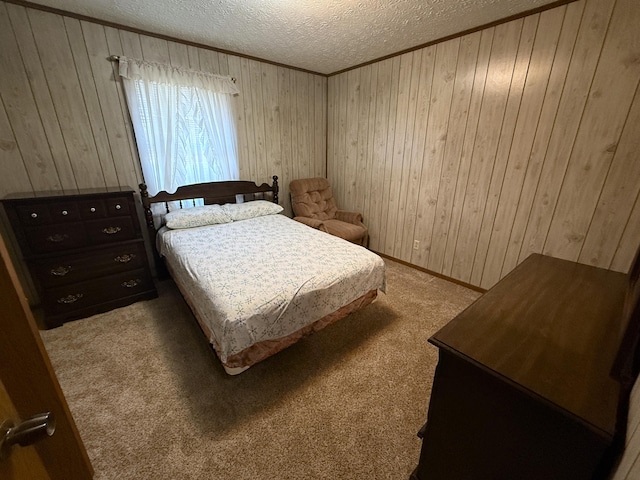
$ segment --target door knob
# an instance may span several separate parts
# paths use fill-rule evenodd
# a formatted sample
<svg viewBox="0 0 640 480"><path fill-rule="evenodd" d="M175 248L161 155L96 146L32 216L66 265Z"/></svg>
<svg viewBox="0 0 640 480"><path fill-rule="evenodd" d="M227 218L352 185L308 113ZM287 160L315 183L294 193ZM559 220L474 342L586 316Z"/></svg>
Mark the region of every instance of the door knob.
<svg viewBox="0 0 640 480"><path fill-rule="evenodd" d="M0 426L0 460L6 458L10 453L11 449L14 445L27 446L53 435L55 431L55 419L51 411L33 416L16 426L9 420L3 422Z"/></svg>

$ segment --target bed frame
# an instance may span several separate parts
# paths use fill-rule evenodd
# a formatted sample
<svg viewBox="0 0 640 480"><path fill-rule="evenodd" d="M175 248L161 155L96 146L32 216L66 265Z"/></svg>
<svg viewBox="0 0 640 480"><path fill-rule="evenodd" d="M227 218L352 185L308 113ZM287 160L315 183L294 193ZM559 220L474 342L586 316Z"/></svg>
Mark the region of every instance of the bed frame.
<svg viewBox="0 0 640 480"><path fill-rule="evenodd" d="M173 195L163 191L154 196L149 196L146 185L140 184L140 193L147 226L150 232L155 261L159 277L172 276L171 267L160 256L155 245L156 229L151 208L152 204L165 203L165 210L169 213L169 202L178 202L179 209L188 204L195 205L195 199L203 199L205 205L214 204L237 203L237 195L241 195L245 202L256 200L270 200L278 204L278 177L273 175L273 185L264 184L258 185L249 181L232 181L203 183L179 187ZM377 295L377 290L371 290L349 304L307 326L283 338L259 342L236 355L231 356L223 366L226 372L231 375L239 374L251 366L296 342L301 338L327 326L374 301ZM177 286L208 341L212 335L205 322L200 317L189 294L176 282ZM216 345L211 345L214 352Z"/></svg>
<svg viewBox="0 0 640 480"><path fill-rule="evenodd" d="M146 183L139 184L141 199L145 214L146 224L150 230L156 231L151 210L151 204L164 202L166 211L169 212L169 202L179 202L181 209L184 204L195 204L195 199L203 199L205 205L214 204L236 203L238 195L242 195L245 201L249 201L261 199L267 199L270 195L272 203L278 203L279 197L278 177L274 175L272 186L265 183L259 185L250 181L231 181L211 182L188 185L179 187L175 193L160 192L151 198L148 193Z"/></svg>

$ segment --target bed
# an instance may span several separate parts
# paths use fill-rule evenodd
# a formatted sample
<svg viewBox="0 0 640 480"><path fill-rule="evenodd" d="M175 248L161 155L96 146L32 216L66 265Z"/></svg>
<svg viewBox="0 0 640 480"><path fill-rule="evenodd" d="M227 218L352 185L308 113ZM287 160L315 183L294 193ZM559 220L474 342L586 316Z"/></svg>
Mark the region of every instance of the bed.
<svg viewBox="0 0 640 480"><path fill-rule="evenodd" d="M244 181L214 182L181 187L173 194L161 192L150 198L144 184L139 186L147 224L155 240L157 266L166 268L180 290L202 330L229 375L238 374L308 335L329 325L375 300L378 290L385 291L385 268L383 260L377 255L364 248L297 222L282 214L282 208L278 204L278 183L274 175L272 185Z"/></svg>

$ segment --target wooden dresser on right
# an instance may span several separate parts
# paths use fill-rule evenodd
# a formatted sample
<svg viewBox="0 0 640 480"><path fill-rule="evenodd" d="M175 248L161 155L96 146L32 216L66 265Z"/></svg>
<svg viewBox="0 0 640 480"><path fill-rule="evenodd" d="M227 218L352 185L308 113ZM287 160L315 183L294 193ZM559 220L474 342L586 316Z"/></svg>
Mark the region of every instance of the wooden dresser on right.
<svg viewBox="0 0 640 480"><path fill-rule="evenodd" d="M637 297L629 308L629 275L540 255L532 255L507 276L428 340L439 349L439 362L436 369L426 423L419 433L423 440L419 464L411 476L413 480L512 479L605 479L624 442L629 393L637 372L638 316Z"/></svg>

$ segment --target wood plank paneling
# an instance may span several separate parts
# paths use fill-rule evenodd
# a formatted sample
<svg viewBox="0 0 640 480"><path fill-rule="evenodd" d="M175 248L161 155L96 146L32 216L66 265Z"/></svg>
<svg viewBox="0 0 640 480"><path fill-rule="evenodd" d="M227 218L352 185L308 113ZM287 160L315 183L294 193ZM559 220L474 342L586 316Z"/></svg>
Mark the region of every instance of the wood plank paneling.
<svg viewBox="0 0 640 480"><path fill-rule="evenodd" d="M121 86L117 79L116 63L103 61L110 55L111 45L115 45L116 51L121 53L122 49L117 31L111 28L107 28L88 22L82 22L82 27L101 110L107 134L109 149L104 148L103 155L110 153L110 160L114 163L117 185L127 185L134 189L138 187L138 180L141 176L136 162L132 162L132 151L136 151L133 136L129 134L127 126L129 119L126 104L120 99Z"/></svg>
<svg viewBox="0 0 640 480"><path fill-rule="evenodd" d="M30 24L45 74L59 124L63 135L78 188L93 188L105 187L107 181L98 157L96 141L91 126L91 120L101 119L95 111L91 112L84 97L80 77L83 72L82 65L77 67L71 48L69 36L65 24L64 17L35 10L27 10ZM100 129L96 126L96 131L100 134ZM105 146L101 140L100 145Z"/></svg>
<svg viewBox="0 0 640 480"><path fill-rule="evenodd" d="M415 136L411 133L415 129L417 105L417 97L419 90L422 57L421 52L417 51L401 55L401 78L407 79L402 90L402 95L398 102L406 111L406 115L400 114L397 118L406 117L406 124L401 128L397 128L395 132L401 132L405 134L396 138L396 144L394 150L394 163L398 166L394 173L399 180L397 191L397 212L395 228L393 230L395 238L392 247L392 251L400 251L403 246L407 204L407 191L403 187L408 183L410 178ZM408 75L403 74L403 70L408 71ZM392 241L388 237L387 242Z"/></svg>
<svg viewBox="0 0 640 480"><path fill-rule="evenodd" d="M524 20L519 20L495 27L494 38L485 85L480 114L469 173L469 179L462 209L463 220L460 225L455 251L452 276L466 282L470 281L475 253L483 223L485 207L486 206L506 109Z"/></svg>
<svg viewBox="0 0 640 480"><path fill-rule="evenodd" d="M20 56L15 53L19 51L17 38L10 20L6 4L2 3L0 10L0 63L2 67L2 75L0 75L0 94L13 136L16 141L23 165L28 173L31 184L35 189L56 189L71 188L75 187L75 179L61 179L58 172L48 141L47 135L42 121L37 99L32 92L28 77L28 73L22 61ZM6 181L7 187L11 189L10 181ZM11 190L3 193L12 193Z"/></svg>
<svg viewBox="0 0 640 480"><path fill-rule="evenodd" d="M370 219L370 213L375 207L372 201L372 196L368 193L372 184L372 174L374 157L375 139L375 122L371 121L366 121L367 131L367 143L365 147L364 170L364 174L361 180L363 184L362 190L363 202L363 213ZM370 65L368 76L369 78L369 89L365 99L367 105L368 113L367 118L375 118L376 110L375 97L372 93L376 91L377 85L378 64Z"/></svg>
<svg viewBox="0 0 640 480"><path fill-rule="evenodd" d="M387 222L385 242L385 251L393 252L397 245L396 238L400 234L398 224L399 217L404 208L401 202L401 194L403 182L403 173L407 168L404 162L409 163L404 154L410 154L412 135L407 135L407 131L412 128L415 117L415 112L412 117L411 112L415 110L415 101L412 109L410 103L410 91L413 66L413 52L399 56L399 76L395 120L394 135L388 146L391 164L389 197L387 202L389 210L398 214L387 215ZM353 209L357 209L357 205L354 205Z"/></svg>
<svg viewBox="0 0 640 480"><path fill-rule="evenodd" d="M183 68L188 69L190 68L190 62L189 58L188 49L186 45L176 43L172 42L168 42L169 52L170 64L174 66Z"/></svg>
<svg viewBox="0 0 640 480"><path fill-rule="evenodd" d="M250 97L252 113L250 120L255 140L255 158L253 161L255 164L254 175L256 179L267 178L266 168L263 167L264 163L259 159L266 159L266 153L265 118L264 112L265 110L263 101L262 86L262 73L261 64L256 62L250 62L248 70L249 72L249 82L251 93Z"/></svg>
<svg viewBox="0 0 640 480"><path fill-rule="evenodd" d="M488 246L480 285L493 285L500 277L505 253L514 222L519 199L522 192L529 159L532 151L536 130L540 117L552 67L555 52L565 13L565 7L541 13L532 53L514 133L508 156L502 191L500 196Z"/></svg>
<svg viewBox="0 0 640 480"><path fill-rule="evenodd" d="M90 132L94 141L96 152L96 158L102 171L105 185L118 185L118 180L107 132L104 118L96 87L96 83L80 22L74 19L64 18L64 22L72 53L87 113L89 117Z"/></svg>
<svg viewBox="0 0 640 480"><path fill-rule="evenodd" d="M283 178L293 179L293 159L291 135L292 137L291 126L293 121L290 76L291 70L281 67L277 67L277 78L281 128L281 134L279 139L280 145L281 167L279 175ZM285 206L285 213L290 216L294 216L290 204L290 194L288 181L281 184L281 204Z"/></svg>
<svg viewBox="0 0 640 480"><path fill-rule="evenodd" d="M418 73L417 90L415 104L415 113L414 130L411 136L412 142L412 149L407 170L408 175L403 183L403 197L405 204L406 212L403 219L403 224L401 244L401 256L409 257L411 253L417 216L423 162L430 108L436 50L435 46L414 52L414 57L419 63L419 68L414 68L414 75Z"/></svg>
<svg viewBox="0 0 640 480"><path fill-rule="evenodd" d="M169 64L171 63L168 41L160 38L140 35L140 41L142 49L142 58L147 61Z"/></svg>
<svg viewBox="0 0 640 480"><path fill-rule="evenodd" d="M450 277L453 268L455 251L462 218L464 200L469 180L470 166L475 144L476 134L479 124L479 119L493 40L495 29L491 28L482 31L481 40L474 76L469 113L466 120L464 141L462 147L460 166L456 183L456 187L453 204L451 206L451 219L445 249L442 272Z"/></svg>
<svg viewBox="0 0 640 480"><path fill-rule="evenodd" d="M569 162L567 170L544 247L544 253L571 260L577 261L589 229L600 193L604 186L640 77L640 35L636 32L640 21L640 9L636 0L617 0L589 93Z"/></svg>
<svg viewBox="0 0 640 480"><path fill-rule="evenodd" d="M432 270L442 269L446 244L452 213L452 206L454 201L467 121L470 106L474 77L481 37L481 33L477 32L461 39L456 70L454 87L449 115L449 121L439 188L433 227L429 244L428 268ZM415 235L404 243L409 244Z"/></svg>
<svg viewBox="0 0 640 480"><path fill-rule="evenodd" d="M631 215L634 203L640 192L640 160L638 156L640 151L640 101L638 88L636 90L635 99L618 144L589 229L579 257L579 262L595 265L610 265L627 222Z"/></svg>
<svg viewBox="0 0 640 480"><path fill-rule="evenodd" d="M232 106L234 110L234 114L236 121L236 130L238 141L238 154L239 158L248 158L247 132L246 128L244 103L245 99L245 95L238 95L233 97ZM244 89L241 65L239 57L233 57L229 63L229 67L231 74L236 80L236 85L242 92ZM239 167L239 174L241 178L250 178L247 163L240 162ZM201 54L202 50L198 49L196 53L197 57L197 63L202 71L205 71L204 64L201 60Z"/></svg>
<svg viewBox="0 0 640 480"><path fill-rule="evenodd" d="M340 201L337 208L344 204L354 205L354 209L358 207L356 187L357 177L359 118L358 114L360 101L360 73L365 69L358 69L347 72L347 90L348 102L346 110L345 153L344 162L344 178L342 185Z"/></svg>
<svg viewBox="0 0 640 480"><path fill-rule="evenodd" d="M235 77L241 93L233 99L238 133L238 160L242 179L270 183L272 175L278 175L282 189L281 203L290 214L288 182L298 176L326 175L327 77L321 76L217 52L4 2L0 2L0 162L3 174L0 183L0 196L18 192L49 190L73 191L98 186L126 186L134 188L143 181L132 127L116 63L106 60L111 55L122 55ZM6 227L0 223L0 230L6 235ZM27 287L29 297L33 299L33 291Z"/></svg>
<svg viewBox="0 0 640 480"><path fill-rule="evenodd" d="M629 258L634 258L635 253L638 248L638 240L640 237L640 193L636 198L634 207L630 215L611 264L610 268L619 271L623 271L628 270Z"/></svg>
<svg viewBox="0 0 640 480"><path fill-rule="evenodd" d="M417 122L418 98L420 91L420 77L422 73L422 51L410 52L411 71L408 95L408 103L406 131L403 142L402 163L402 171L400 185L405 186L410 183L416 154L423 155L420 150L421 145L415 143L417 137L414 134ZM398 217L397 231L394 246L394 255L399 256L401 251L406 248L407 238L413 237L414 217L410 215L409 208L413 207L407 188L400 188L397 211L401 213Z"/></svg>
<svg viewBox="0 0 640 480"><path fill-rule="evenodd" d="M384 153L384 177L382 195L382 213L381 217L382 227L380 234L381 250L388 251L389 242L385 243L390 236L389 231L389 214L393 217L394 212L391 206L393 190L393 152L395 145L395 136L398 101L400 82L399 83L401 61L401 57L396 57L387 62L383 62L390 70L389 74L391 75L390 85L389 116L387 125L386 140L386 149ZM342 209L349 210L348 205L343 204Z"/></svg>
<svg viewBox="0 0 640 480"><path fill-rule="evenodd" d="M581 0L552 10L327 78L237 57L34 10L2 2L0 42L3 70L0 82L0 97L10 133L1 134L16 144L10 156L21 162L3 182L3 189L73 189L114 183L133 186L142 180L134 140L116 67L104 59L110 54L122 54L235 76L242 93L234 99L238 129L241 178L266 181L278 173L283 189L282 202L289 213L288 182L294 178L328 175L342 209L357 208L365 213L373 250L488 288L532 252L543 252L624 271L637 245L637 190L634 133L638 128L636 88L639 80L637 35L633 34L639 6L631 0Z"/></svg>
<svg viewBox="0 0 640 480"><path fill-rule="evenodd" d="M49 89L33 36L30 30L20 28L14 30L26 72L48 142L55 167L62 189L72 190L77 188L76 180L70 163L66 145L62 134ZM7 9L13 25L22 25L29 24L26 9L15 5L6 4ZM36 183L42 181L41 175L37 175ZM37 149L44 155L45 149L41 147ZM52 180L57 176L53 171L50 175ZM2 61L3 73L6 64ZM19 128L19 134L25 134ZM10 69L7 75L11 76Z"/></svg>
<svg viewBox="0 0 640 480"><path fill-rule="evenodd" d="M457 63L461 39L457 38L437 45L436 49L434 70L432 82L429 113L423 153L423 166L421 173L418 202L420 206L413 230L415 238L421 238L418 248L413 247L413 238L405 236L405 251L412 247L411 262L426 268L431 250L431 240L438 196L441 182L441 175L447 137L456 73Z"/></svg>
<svg viewBox="0 0 640 480"><path fill-rule="evenodd" d="M266 150L264 166L263 170L265 181L270 177L270 173L267 168L267 164L273 171L282 172L281 136L281 118L280 100L278 90L278 72L276 66L268 64L262 64L262 82L265 122L266 144Z"/></svg>
<svg viewBox="0 0 640 480"><path fill-rule="evenodd" d="M508 161L509 152L514 140L514 132L518 117L522 114L520 110L525 80L527 75L531 57L531 53L537 29L539 14L524 18L518 51L509 88L509 93L502 124L486 202L483 213L483 217L475 253L470 282L476 285L480 284L489 244L491 232L495 221L497 207L502 194L514 186L503 182Z"/></svg>
<svg viewBox="0 0 640 480"><path fill-rule="evenodd" d="M0 83L0 95L22 165L30 180L29 190L67 190L117 184L135 187L142 181L137 152L122 87L117 76L117 66L106 60L109 55L118 54L236 77L242 93L234 98L238 122L239 160L242 178L263 182L278 174L283 187L298 174L308 176L326 174L326 152L327 78L166 40L1 2L0 9L0 62L3 67ZM16 187L10 187L13 176L8 176L5 194L15 191L23 182L16 178ZM288 195L281 197L288 208ZM278 88L286 77L286 88ZM283 150L286 156L287 168L283 164Z"/></svg>
<svg viewBox="0 0 640 480"><path fill-rule="evenodd" d="M593 77L607 29L613 6L615 0L603 0L599 2L590 1L586 3L564 85L550 140L547 147L537 189L519 256L520 262L531 254L542 252L566 172L569 160Z"/></svg>
<svg viewBox="0 0 640 480"><path fill-rule="evenodd" d="M15 191L19 191L27 192L33 189L28 173L22 160L20 151L5 110L4 105L0 105L0 169L3 173L0 176L0 195L3 196L9 192Z"/></svg>
<svg viewBox="0 0 640 480"><path fill-rule="evenodd" d="M515 218L512 224L508 243L504 252L492 253L492 257L498 255L503 254L502 268L499 277L504 275L510 271L517 265L525 235L534 205L534 199L536 195L549 144L562 95L569 67L584 9L584 2L575 2L567 6L559 39L555 51L549 82L545 92L540 119L537 124L532 150L528 160L523 185L519 192L519 198ZM503 246L495 246L499 250L503 250ZM494 275L493 282L498 276ZM544 23L541 28L545 28Z"/></svg>
<svg viewBox="0 0 640 480"><path fill-rule="evenodd" d="M314 88L314 93L315 97L313 102L314 110L314 114L313 125L317 128L322 128L323 134L319 136L316 132L311 135L314 142L314 159L312 163L314 167L314 177L326 177L326 133L327 111L326 103L327 99L327 83L325 77L313 76Z"/></svg>
<svg viewBox="0 0 640 480"><path fill-rule="evenodd" d="M338 129L335 133L334 159L334 163L328 167L328 176L330 184L341 187L337 180L344 178L345 172L346 161L344 160L346 156L346 121L348 101L348 74L337 76L336 87L336 97L333 127ZM344 204L344 200L342 196L346 188L339 188L334 191L334 195L339 206ZM298 140L295 135L293 140ZM298 143L294 141L294 146Z"/></svg>
<svg viewBox="0 0 640 480"><path fill-rule="evenodd" d="M309 73L298 71L293 71L292 73L296 79L296 86L297 134L298 156L296 162L299 167L299 176L305 178L313 177L312 156L314 142L310 139L312 134L310 127L309 120L312 116L309 111L309 96L313 91L313 83L309 83Z"/></svg>
<svg viewBox="0 0 640 480"><path fill-rule="evenodd" d="M640 81L640 40L636 28L640 21L640 3L630 0L582 0L373 64L377 68L376 83L370 80L369 65L330 77L327 173L343 209L362 209L370 232L372 250L484 288L492 286L532 252L538 252L626 272L640 240L637 200L640 188L637 134L640 129L637 89ZM362 198L361 178L366 178L369 198ZM363 113L363 98L372 103L368 116ZM363 148L373 135L373 149ZM358 195L351 195L355 175ZM430 61L425 57L431 48L435 53Z"/></svg>
<svg viewBox="0 0 640 480"><path fill-rule="evenodd" d="M373 207L370 211L371 215L368 220L368 224L370 232L370 246L375 250L380 250L384 240L384 234L383 221L386 222L386 211L384 207L384 197L382 193L385 187L386 151L387 137L386 133L390 116L390 99L391 69L392 61L388 60L376 64L378 70L377 75L376 89L374 93L376 104L376 113L374 119L374 135L375 141L374 145L371 178L372 178L370 191L377 191L380 195L373 195L371 201ZM328 173L330 176L334 168L331 162L333 158L329 157L328 162ZM342 207L348 209L347 204Z"/></svg>

